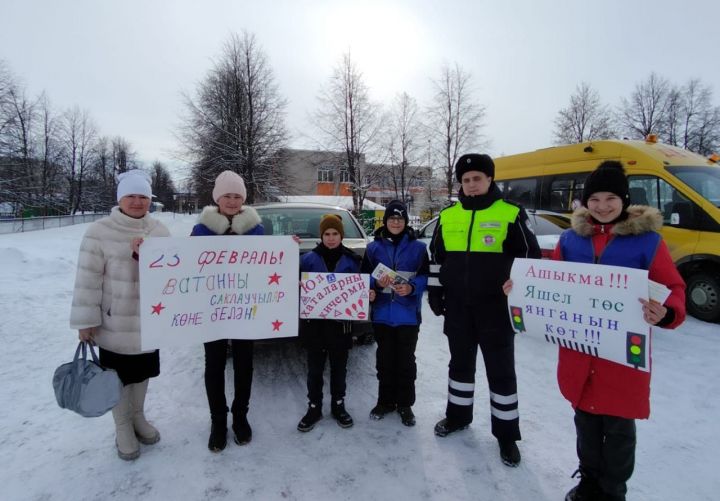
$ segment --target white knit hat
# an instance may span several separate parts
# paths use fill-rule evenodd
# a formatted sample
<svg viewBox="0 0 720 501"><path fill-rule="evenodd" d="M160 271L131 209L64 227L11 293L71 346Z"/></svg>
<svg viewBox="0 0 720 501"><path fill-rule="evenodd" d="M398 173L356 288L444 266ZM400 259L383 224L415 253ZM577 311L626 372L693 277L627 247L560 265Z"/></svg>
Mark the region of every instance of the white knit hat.
<svg viewBox="0 0 720 501"><path fill-rule="evenodd" d="M242 177L238 174L230 170L226 170L219 174L215 181L215 183L212 195L215 202L217 203L220 197L227 194L240 194L244 202L246 199L246 188Z"/></svg>
<svg viewBox="0 0 720 501"><path fill-rule="evenodd" d="M142 195L152 199L151 181L150 177L145 171L138 169L134 169L122 173L118 176L117 195L117 201L119 202L122 197L129 195Z"/></svg>

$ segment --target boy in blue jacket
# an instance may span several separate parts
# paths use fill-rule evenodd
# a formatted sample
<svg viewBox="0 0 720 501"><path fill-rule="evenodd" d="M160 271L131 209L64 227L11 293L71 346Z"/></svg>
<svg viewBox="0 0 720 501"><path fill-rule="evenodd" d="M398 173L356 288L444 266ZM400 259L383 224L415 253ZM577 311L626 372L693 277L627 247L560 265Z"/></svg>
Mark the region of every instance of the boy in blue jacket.
<svg viewBox="0 0 720 501"><path fill-rule="evenodd" d="M331 413L340 427L347 428L353 426L353 420L345 408L344 401L346 386L346 369L349 350L352 345L349 322L344 321L312 319L300 319L300 338L307 351L308 371L307 384L309 405L307 412L296 428L302 432L309 432L322 417L323 375L326 359L330 360L330 373ZM344 230L341 217L336 214L326 214L320 221L321 242L311 251L301 257L300 272L313 272L358 273L360 268L360 257L342 244Z"/></svg>
<svg viewBox="0 0 720 501"><path fill-rule="evenodd" d="M415 381L417 372L415 353L421 319L421 298L426 287L429 271L429 260L425 244L416 239L413 229L409 227L407 209L402 202L393 199L386 207L382 227L375 231L375 240L368 245L363 261L362 272L371 274L380 263L396 272L398 276L394 280L388 273L379 279L370 278L370 298L373 303L372 316L374 335L377 342L376 365L379 387L377 404L370 413L371 418L378 420L397 409L404 426L415 426L415 417L411 409L415 399Z"/></svg>

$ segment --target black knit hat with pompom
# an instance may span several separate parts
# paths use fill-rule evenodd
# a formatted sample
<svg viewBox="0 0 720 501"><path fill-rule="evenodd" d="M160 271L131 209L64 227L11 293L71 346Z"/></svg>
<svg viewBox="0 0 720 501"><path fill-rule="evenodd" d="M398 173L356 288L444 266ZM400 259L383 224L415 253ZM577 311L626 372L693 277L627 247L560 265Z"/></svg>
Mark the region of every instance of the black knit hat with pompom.
<svg viewBox="0 0 720 501"><path fill-rule="evenodd" d="M623 201L623 206L626 207L630 204L629 191L629 184L622 164L617 161L609 160L603 162L592 172L586 178L583 191L582 202L583 206L587 207L588 200L592 194L599 192L610 192L619 196Z"/></svg>

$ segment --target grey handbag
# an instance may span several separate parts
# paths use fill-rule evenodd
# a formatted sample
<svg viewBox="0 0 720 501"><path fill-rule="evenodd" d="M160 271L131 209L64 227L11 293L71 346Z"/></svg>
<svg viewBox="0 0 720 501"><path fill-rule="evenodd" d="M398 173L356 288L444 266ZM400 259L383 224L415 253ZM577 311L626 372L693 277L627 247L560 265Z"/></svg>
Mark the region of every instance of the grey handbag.
<svg viewBox="0 0 720 501"><path fill-rule="evenodd" d="M56 369L53 378L53 385L56 398L59 406L73 411L85 417L99 417L115 406L120 399L123 386L115 370L104 368L100 365L92 344L80 342L77 348L72 362L63 364ZM87 360L87 346L88 346L93 360Z"/></svg>

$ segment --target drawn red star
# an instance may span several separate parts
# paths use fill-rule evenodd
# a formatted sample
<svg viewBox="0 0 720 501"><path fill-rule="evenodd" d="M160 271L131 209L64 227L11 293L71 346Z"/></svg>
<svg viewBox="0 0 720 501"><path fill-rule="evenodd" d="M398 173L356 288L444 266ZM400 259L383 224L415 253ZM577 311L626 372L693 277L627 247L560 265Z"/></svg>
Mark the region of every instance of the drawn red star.
<svg viewBox="0 0 720 501"><path fill-rule="evenodd" d="M283 276L278 275L276 272L272 275L268 276L269 280L268 285L275 283L279 285L279 279Z"/></svg>
<svg viewBox="0 0 720 501"><path fill-rule="evenodd" d="M277 320L273 322L271 322L273 326L273 331L279 331L280 329L280 327L284 322Z"/></svg>
<svg viewBox="0 0 720 501"><path fill-rule="evenodd" d="M156 305L154 305L152 306L152 310L153 310L151 314L155 314L160 315L161 311L167 307L163 306L161 302Z"/></svg>

